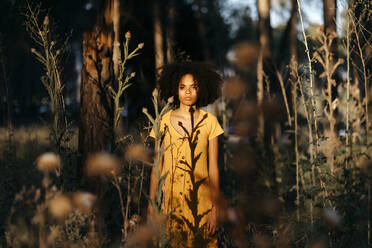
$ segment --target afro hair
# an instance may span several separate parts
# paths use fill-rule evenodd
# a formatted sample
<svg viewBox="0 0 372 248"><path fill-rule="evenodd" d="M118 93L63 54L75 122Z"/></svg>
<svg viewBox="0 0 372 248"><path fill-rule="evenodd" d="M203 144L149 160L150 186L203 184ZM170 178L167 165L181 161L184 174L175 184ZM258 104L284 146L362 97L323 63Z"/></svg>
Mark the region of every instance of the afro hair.
<svg viewBox="0 0 372 248"><path fill-rule="evenodd" d="M202 107L214 102L219 97L221 93L221 89L222 79L213 66L207 63L201 62L178 62L166 65L161 68L161 72L158 80L158 84L160 89L160 98L166 101L170 97L174 96L174 105L177 106L179 105L178 91L179 82L184 75L189 74L193 75L194 79L198 85L199 89L198 95L198 99L196 103L197 107Z"/></svg>

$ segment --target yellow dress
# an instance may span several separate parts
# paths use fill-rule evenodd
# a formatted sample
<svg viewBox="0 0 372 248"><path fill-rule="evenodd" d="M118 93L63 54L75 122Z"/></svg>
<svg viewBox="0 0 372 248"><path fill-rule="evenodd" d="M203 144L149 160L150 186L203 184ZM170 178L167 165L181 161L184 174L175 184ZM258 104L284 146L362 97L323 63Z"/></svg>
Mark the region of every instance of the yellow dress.
<svg viewBox="0 0 372 248"><path fill-rule="evenodd" d="M167 223L167 233L173 247L217 247L217 239L215 234L213 237L208 236L206 229L206 225L207 219L212 207L212 202L209 188L208 163L208 141L222 134L223 130L219 124L217 118L210 113L200 110L199 118L195 122L193 131L189 135L183 136L172 126L170 118L172 110L163 116L160 129L163 135L163 140L162 147L167 148L163 157L163 166L162 175L167 174L162 190L163 194L162 203L162 212L168 216ZM153 130L149 135L154 137Z"/></svg>

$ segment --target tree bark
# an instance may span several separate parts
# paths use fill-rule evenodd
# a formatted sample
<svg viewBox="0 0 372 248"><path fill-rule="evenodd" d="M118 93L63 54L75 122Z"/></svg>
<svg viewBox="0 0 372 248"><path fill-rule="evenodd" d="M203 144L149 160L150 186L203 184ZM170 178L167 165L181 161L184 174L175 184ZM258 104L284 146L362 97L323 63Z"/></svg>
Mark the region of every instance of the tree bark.
<svg viewBox="0 0 372 248"><path fill-rule="evenodd" d="M297 20L297 0L291 0L291 12L290 17L287 23L281 39L280 44L276 52L275 60L275 64L276 68L280 70L281 66L287 63L286 60L283 60L283 53L285 52L286 54L289 49L289 57L291 61L292 55L294 55L296 59L297 57L297 32L296 28Z"/></svg>
<svg viewBox="0 0 372 248"><path fill-rule="evenodd" d="M298 58L297 49L297 31L296 27L298 18L297 17L297 0L291 0L292 13L290 21L290 43L289 47L290 55L290 63L295 62L297 63Z"/></svg>
<svg viewBox="0 0 372 248"><path fill-rule="evenodd" d="M202 6L200 0L195 0L195 3L197 7L196 17L197 21L197 25L199 36L200 38L203 51L203 56L205 61L210 61L211 58L209 48L208 46L206 37L207 37L205 25L203 18L202 11L201 12Z"/></svg>
<svg viewBox="0 0 372 248"><path fill-rule="evenodd" d="M80 122L79 133L79 150L81 154L83 163L88 154L99 151L109 150L113 141L113 105L112 100L108 92L107 87L113 85L115 81L114 64L112 59L114 42L113 38L114 34L113 27L112 13L115 0L109 0L107 1L102 1L98 13L97 22L93 30L83 33L83 58L82 79L80 92L81 92Z"/></svg>
<svg viewBox="0 0 372 248"><path fill-rule="evenodd" d="M324 24L324 29L326 33L329 32L336 32L336 22L337 4L337 0L323 0L323 4Z"/></svg>
<svg viewBox="0 0 372 248"><path fill-rule="evenodd" d="M333 33L337 34L336 18L337 8L337 0L323 0L323 4L324 24L324 30L325 34ZM335 61L330 65L333 66L334 62L336 62L338 57L337 54L337 43L338 39L336 38L335 38L331 46L331 52L333 56L334 59L331 61ZM337 74L334 75L337 77Z"/></svg>
<svg viewBox="0 0 372 248"><path fill-rule="evenodd" d="M153 4L154 12L154 40L155 60L155 71L156 71L164 65L164 59L163 38L163 32L161 20L160 9L160 4L159 0L154 0Z"/></svg>
<svg viewBox="0 0 372 248"><path fill-rule="evenodd" d="M264 60L271 59L272 55L271 51L272 45L272 39L270 19L270 10L271 6L270 4L270 0L257 0L257 7L259 18L258 22L259 38L260 50L262 51Z"/></svg>
<svg viewBox="0 0 372 248"><path fill-rule="evenodd" d="M119 66L120 60L119 56L120 42L120 36L119 38L120 32L120 1L118 0L113 0L113 3L111 7L112 15L113 26L114 36L114 42L113 55L114 71L115 79L118 79L119 71Z"/></svg>
<svg viewBox="0 0 372 248"><path fill-rule="evenodd" d="M270 189L273 195L277 195L278 191L278 188L276 180L276 171L273 153L271 147L271 141L273 133L274 123L265 122L265 119L263 107L263 102L270 99L269 94L270 89L267 89L267 94L265 97L264 86L264 76L266 76L271 85L279 84L277 78L276 80L275 70L272 57L272 38L270 20L270 0L257 0L257 5L259 20L258 19L259 44L260 46L257 67L257 102L259 110L257 137L257 141L260 148L265 150L266 155L263 159L267 167L270 180Z"/></svg>
<svg viewBox="0 0 372 248"><path fill-rule="evenodd" d="M168 19L166 36L167 52L167 63L171 63L174 61L175 57L174 44L175 46L175 29L174 31L175 25L175 20L176 10L174 0L170 0L170 2L168 8Z"/></svg>
<svg viewBox="0 0 372 248"><path fill-rule="evenodd" d="M257 67L257 102L259 107L261 107L263 103L265 94L264 89L264 74L267 74L268 63L269 64L272 57L271 50L271 37L270 14L270 0L257 0L257 7L259 19L258 24L259 52ZM265 135L263 113L260 113L259 117L257 137L259 142L263 142L264 137Z"/></svg>

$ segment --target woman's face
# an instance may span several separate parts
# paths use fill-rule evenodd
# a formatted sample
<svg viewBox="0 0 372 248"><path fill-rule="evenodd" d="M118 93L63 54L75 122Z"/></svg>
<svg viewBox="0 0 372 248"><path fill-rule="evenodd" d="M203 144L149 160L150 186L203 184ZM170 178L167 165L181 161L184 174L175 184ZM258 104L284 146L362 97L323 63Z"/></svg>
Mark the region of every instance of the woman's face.
<svg viewBox="0 0 372 248"><path fill-rule="evenodd" d="M181 104L188 106L192 106L196 104L198 97L198 91L199 89L197 84L194 79L193 75L189 74L185 74L181 79L179 83L178 90L178 95L180 103Z"/></svg>

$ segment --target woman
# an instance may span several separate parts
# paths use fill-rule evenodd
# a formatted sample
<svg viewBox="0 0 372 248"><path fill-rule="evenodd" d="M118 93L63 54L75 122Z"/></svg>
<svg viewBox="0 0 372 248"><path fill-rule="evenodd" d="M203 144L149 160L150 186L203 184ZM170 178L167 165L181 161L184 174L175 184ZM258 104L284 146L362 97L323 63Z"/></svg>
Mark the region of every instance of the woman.
<svg viewBox="0 0 372 248"><path fill-rule="evenodd" d="M184 62L164 66L159 79L160 97L165 100L174 95L175 109L168 112L162 118L160 128L162 135L162 149L166 149L161 160L160 169L161 176L167 174L162 190L163 195L161 211L168 216L167 223L167 231L168 237L173 247L217 247L217 240L216 235L218 208L217 200L220 194L219 185L218 158L218 138L223 132L216 117L200 108L214 102L220 95L221 78L215 70L207 64L196 62ZM155 168L153 168L150 184L150 199L155 200L157 180L155 174ZM153 211L150 203L148 210L150 217ZM154 137L153 130L149 135Z"/></svg>

